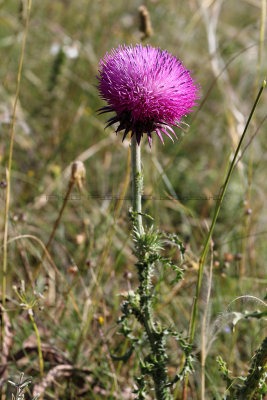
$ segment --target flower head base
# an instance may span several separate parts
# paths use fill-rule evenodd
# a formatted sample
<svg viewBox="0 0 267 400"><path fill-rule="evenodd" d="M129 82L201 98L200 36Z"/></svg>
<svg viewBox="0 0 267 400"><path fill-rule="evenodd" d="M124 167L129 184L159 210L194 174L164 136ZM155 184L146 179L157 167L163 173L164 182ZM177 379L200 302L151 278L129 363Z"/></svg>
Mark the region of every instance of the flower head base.
<svg viewBox="0 0 267 400"><path fill-rule="evenodd" d="M190 71L185 68L181 61L167 52L148 45L144 47L139 44L135 46L120 46L109 53L100 61L98 78L99 82L98 88L102 98L109 104L98 111L102 113L113 112L117 114L107 121L107 127L119 122L116 132L124 131L123 140L131 130L131 136L135 135L139 145L143 135L147 134L150 147L152 142L152 134L154 130L163 143L162 132L173 140L172 135L177 136L171 126L179 126L182 117L191 112L197 98L199 87L190 76Z"/></svg>

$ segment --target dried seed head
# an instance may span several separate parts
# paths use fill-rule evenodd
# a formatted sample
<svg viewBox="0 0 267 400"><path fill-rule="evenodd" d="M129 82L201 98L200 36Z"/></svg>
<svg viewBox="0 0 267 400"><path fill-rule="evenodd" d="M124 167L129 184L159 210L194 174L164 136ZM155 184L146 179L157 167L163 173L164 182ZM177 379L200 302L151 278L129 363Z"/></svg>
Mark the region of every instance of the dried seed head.
<svg viewBox="0 0 267 400"><path fill-rule="evenodd" d="M79 189L81 189L85 180L86 172L84 164L80 161L76 161L72 163L71 170L71 175L70 182L75 182L78 186Z"/></svg>
<svg viewBox="0 0 267 400"><path fill-rule="evenodd" d="M153 31L151 21L149 12L145 5L143 5L138 8L140 21L140 30L142 33L141 41L142 40L144 40L152 36L153 35Z"/></svg>

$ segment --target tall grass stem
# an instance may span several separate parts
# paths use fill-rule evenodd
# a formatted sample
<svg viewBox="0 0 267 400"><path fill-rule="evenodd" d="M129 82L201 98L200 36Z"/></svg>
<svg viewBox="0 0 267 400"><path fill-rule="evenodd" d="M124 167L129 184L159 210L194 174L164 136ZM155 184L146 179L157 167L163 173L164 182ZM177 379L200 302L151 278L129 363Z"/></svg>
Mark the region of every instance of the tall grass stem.
<svg viewBox="0 0 267 400"><path fill-rule="evenodd" d="M75 180L71 179L70 178L68 189L66 194L62 205L57 218L54 224L48 240L44 248L48 251L53 240L60 221L67 203L69 199L69 197L71 193L75 183ZM35 277L35 280L38 275L42 265L46 258L47 252L43 251L41 258L41 261L36 269L34 279Z"/></svg>
<svg viewBox="0 0 267 400"><path fill-rule="evenodd" d="M7 253L8 231L8 218L9 214L10 194L11 175L12 163L14 141L15 131L15 127L17 107L19 97L21 82L21 76L26 42L30 19L30 15L32 0L28 0L27 7L27 13L23 37L18 69L16 90L11 124L11 130L8 161L8 166L6 172L6 182L7 182L5 203L4 220L4 228L3 249L2 272L2 304L5 308L6 300L7 273ZM3 322L1 332L2 344L4 341L4 324Z"/></svg>
<svg viewBox="0 0 267 400"><path fill-rule="evenodd" d="M220 191L215 208L214 214L210 228L204 244L204 247L199 260L199 266L197 284L196 289L195 300L192 312L192 321L190 333L190 343L192 343L194 338L195 332L197 311L198 307L198 302L201 286L203 274L203 269L206 258L208 251L209 245L215 226L222 204L229 182L233 172L240 149L244 139L251 120L259 101L263 91L266 85L266 80L264 80L254 103L249 116L242 135L240 139L237 147L235 151L233 159L231 163L225 180L220 190Z"/></svg>
<svg viewBox="0 0 267 400"><path fill-rule="evenodd" d="M213 262L214 257L213 256L213 245L211 240L211 258L209 268L207 272L207 281L206 288L205 303L203 313L202 323L201 330L201 400L205 400L205 372L207 352L207 332L209 319L208 315L209 311L209 303L210 299L212 282Z"/></svg>
<svg viewBox="0 0 267 400"><path fill-rule="evenodd" d="M40 376L43 377L44 373L44 363L41 346L41 340L39 331L33 315L33 311L29 309L28 313L34 329L37 341L38 356L39 360Z"/></svg>
<svg viewBox="0 0 267 400"><path fill-rule="evenodd" d="M199 265L198 274L195 297L194 296L193 303L192 312L190 322L189 337L189 341L192 345L194 339L196 324L196 320L198 308L198 303L202 281L204 265L208 251L209 246L210 242L224 198L232 173L236 165L241 147L251 120L259 101L263 91L266 85L266 80L264 80L254 103L250 113L243 132L240 139L234 154L234 156L228 170L226 177L222 186L221 187L215 208L213 217L211 225L208 234L204 243L204 245L199 261ZM189 375L185 377L183 393L183 399L186 399L187 387Z"/></svg>

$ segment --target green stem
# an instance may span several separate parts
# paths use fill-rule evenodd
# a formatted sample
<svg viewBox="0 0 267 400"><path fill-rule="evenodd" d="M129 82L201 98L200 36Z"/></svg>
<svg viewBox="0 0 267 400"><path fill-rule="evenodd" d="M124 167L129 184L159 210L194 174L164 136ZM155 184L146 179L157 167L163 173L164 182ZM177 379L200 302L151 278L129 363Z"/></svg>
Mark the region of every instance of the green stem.
<svg viewBox="0 0 267 400"><path fill-rule="evenodd" d="M251 120L259 101L263 91L266 85L266 80L264 80L254 103L246 124L244 130L234 154L234 156L229 168L226 178L220 190L215 209L211 225L207 236L204 245L199 261L198 277L197 280L196 292L193 305L191 317L190 330L189 338L191 344L193 342L195 333L196 321L198 306L198 301L200 293L201 286L203 274L204 265L208 251L210 242L217 220L222 204L232 173L238 161L238 156L249 125ZM188 381L188 376L187 374L184 384L184 394L183 398L186 398L186 392Z"/></svg>
<svg viewBox="0 0 267 400"><path fill-rule="evenodd" d="M192 316L192 320L190 334L190 343L192 343L194 338L195 330L198 301L201 287L203 272L204 265L207 254L209 247L210 240L212 236L214 229L222 204L232 173L236 165L238 155L249 125L252 117L259 101L262 93L266 85L265 79L259 91L249 116L242 135L240 139L230 166L225 180L219 194L215 209L214 214L212 221L211 226L207 235L203 250L200 257L199 264L198 277L196 291L195 299L193 307Z"/></svg>
<svg viewBox="0 0 267 400"><path fill-rule="evenodd" d="M8 165L6 169L6 180L7 184L6 191L5 207L4 216L4 227L3 248L2 271L2 280L1 284L2 294L2 305L5 309L6 301L7 277L7 254L8 232L8 222L9 212L11 184L11 176L12 164L15 129L16 115L17 109L17 105L19 98L21 79L22 68L25 48L30 19L30 15L32 0L28 0L27 9L27 14L23 37L21 50L20 54L18 71L17 76L17 80L16 89L11 126L10 140L8 161ZM4 323L3 321L1 331L1 343L4 343L5 339L5 330Z"/></svg>
<svg viewBox="0 0 267 400"><path fill-rule="evenodd" d="M135 221L136 221L135 226L139 234L143 234L144 232L142 221L142 199L143 183L143 179L141 161L141 146L137 144L136 137L137 136L133 135L131 141L131 156L132 178L132 186L133 210L135 214L136 212Z"/></svg>
<svg viewBox="0 0 267 400"><path fill-rule="evenodd" d="M137 265L140 284L138 290L140 297L140 304L138 312L139 316L138 320L142 324L149 342L151 353L148 358L153 366L151 372L154 383L156 400L171 400L168 384L168 379L166 361L167 357L166 354L164 333L157 332L155 328L152 314L151 293L152 284L151 279L153 272L153 264L146 259L148 250L142 251L141 248L137 255L138 259ZM141 165L141 149L137 142L134 134L131 141L131 156L132 178L132 200L134 216L134 228L137 241L145 234L142 222L142 202L143 180Z"/></svg>
<svg viewBox="0 0 267 400"><path fill-rule="evenodd" d="M27 35L29 26L31 5L32 1L29 0L27 7L27 15L22 44L19 62L17 77L16 93L15 96L11 126L10 144L9 149L8 166L6 170L6 178L7 182L6 193L5 209L4 216L4 233L3 256L2 279L2 304L5 308L6 296L6 287L7 265L7 252L8 230L8 216L9 212L10 192L11 175L12 163L13 150L15 131L15 127L17 106L20 90L21 77L23 61Z"/></svg>
<svg viewBox="0 0 267 400"><path fill-rule="evenodd" d="M153 319L151 299L151 279L153 268L153 264L144 260L144 257L141 253L139 260L140 264L137 263L140 283L138 290L140 297L140 306L139 313L140 317L139 322L141 322L143 326L150 345L151 353L147 358L153 365L151 373L154 383L156 399L159 400L169 400L171 399L168 387L169 382L166 361L167 359L164 332L157 332Z"/></svg>
<svg viewBox="0 0 267 400"><path fill-rule="evenodd" d="M41 340L38 328L34 319L32 308L31 310L30 308L28 313L34 329L36 335L38 352L39 361L40 371L40 376L42 377L44 374L44 364L42 352L41 345Z"/></svg>

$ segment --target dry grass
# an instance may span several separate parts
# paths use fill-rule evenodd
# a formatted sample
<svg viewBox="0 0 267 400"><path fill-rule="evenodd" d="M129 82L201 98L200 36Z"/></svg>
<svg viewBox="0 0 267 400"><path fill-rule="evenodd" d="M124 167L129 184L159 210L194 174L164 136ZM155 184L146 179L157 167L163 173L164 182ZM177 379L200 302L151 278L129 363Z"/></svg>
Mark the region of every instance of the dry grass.
<svg viewBox="0 0 267 400"><path fill-rule="evenodd" d="M59 1L45 0L41 2L33 1L22 73L21 87L16 116L8 220L6 315L9 319L12 344L8 342L8 356L1 362L7 378L22 372L33 377L33 387L44 387L45 398L75 399L79 397L97 399L132 398L133 377L138 371L138 359L134 355L127 364L111 361L107 349L121 354L127 346L117 334L116 320L120 314L120 293L136 286L136 279L128 213L130 203L128 142L122 143L111 129L104 130L105 120L95 112L102 104L95 85L98 60L111 48L123 43L140 42L138 11L141 1ZM156 311L161 319L185 334L188 329L198 270L198 260L220 187L254 101L256 92L266 73L266 55L263 31L264 0L242 1L153 0L144 2L149 12L154 35L146 40L153 45L165 48L182 59L201 84L202 102L194 114L185 120L191 126L186 135L178 130L179 142L162 145L155 138L151 152L147 144L143 146L143 163L145 175L145 211L155 219L154 224L164 231L177 233L187 246L184 280L170 289L171 278L159 270L161 283ZM235 169L213 236L213 273L210 298L206 305L209 279L205 274L200 304L207 322L205 329L206 357L206 399L221 399L226 387L218 371L214 357L221 354L234 375L246 374L252 356L266 335L266 318L240 320L233 331L234 312L265 311L266 279L266 172L267 154L265 121ZM0 43L3 53L0 69L0 136L1 181L6 180L17 73L25 23L25 1L0 1L1 12ZM81 191L74 188L64 210L47 256L37 274L44 250L62 206L69 182L70 164L76 160L82 160L87 168L86 184ZM196 373L190 377L188 399L200 399L200 361L202 311L199 313L195 337ZM266 116L266 93L264 93L248 131L245 146ZM31 307L40 336L46 383L41 381L36 333L28 313ZM180 363L180 351L174 342L169 342L170 373L174 374ZM0 191L1 221L1 244L4 239L4 214L6 190L3 183ZM12 288L14 284L20 287L22 279L25 283L25 308ZM232 303L236 297L247 295Z"/></svg>

